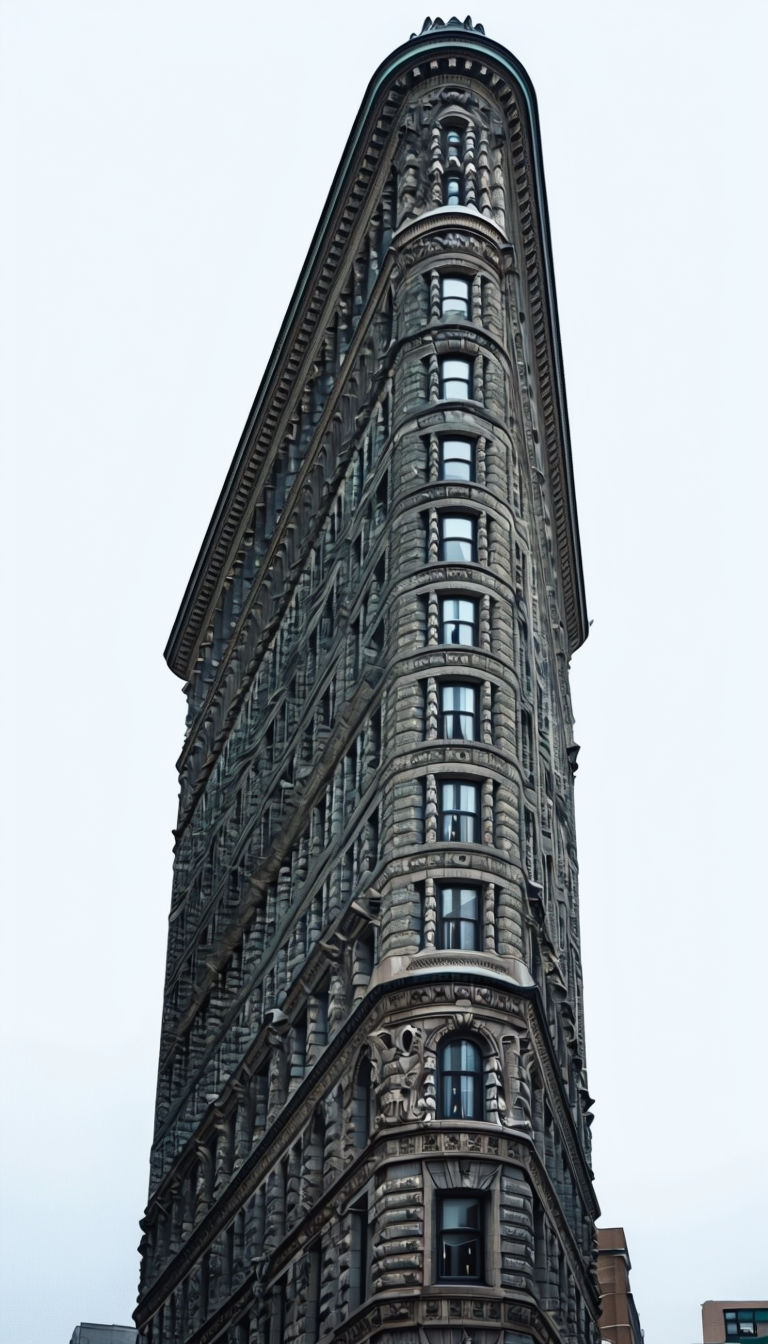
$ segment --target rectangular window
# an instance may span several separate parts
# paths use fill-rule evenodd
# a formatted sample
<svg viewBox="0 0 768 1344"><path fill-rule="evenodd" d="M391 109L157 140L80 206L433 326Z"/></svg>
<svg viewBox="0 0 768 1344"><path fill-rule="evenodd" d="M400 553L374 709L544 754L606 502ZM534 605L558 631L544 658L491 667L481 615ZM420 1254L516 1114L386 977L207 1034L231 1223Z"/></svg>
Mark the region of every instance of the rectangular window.
<svg viewBox="0 0 768 1344"><path fill-rule="evenodd" d="M320 1337L320 1300L322 1265L322 1247L319 1239L313 1243L308 1252L307 1292L306 1305L306 1338L313 1343Z"/></svg>
<svg viewBox="0 0 768 1344"><path fill-rule="evenodd" d="M441 561L456 563L471 563L477 560L476 519L470 516L441 513L439 517L440 535L439 557Z"/></svg>
<svg viewBox="0 0 768 1344"><path fill-rule="evenodd" d="M473 741L478 739L477 726L477 687L471 684L449 683L442 683L440 688L441 700L441 736L445 738Z"/></svg>
<svg viewBox="0 0 768 1344"><path fill-rule="evenodd" d="M463 400L472 398L472 367L469 359L447 356L440 359L439 364L440 398L447 399Z"/></svg>
<svg viewBox="0 0 768 1344"><path fill-rule="evenodd" d="M352 1311L370 1296L370 1240L367 1197L363 1195L350 1210L349 1292L349 1306Z"/></svg>
<svg viewBox="0 0 768 1344"><path fill-rule="evenodd" d="M441 599L441 642L445 644L471 646L478 644L478 605L476 600L466 598L446 597Z"/></svg>
<svg viewBox="0 0 768 1344"><path fill-rule="evenodd" d="M444 1195L439 1198L438 1209L438 1276L441 1281L481 1282L483 1278L484 1242L483 1233L483 1201L477 1197Z"/></svg>
<svg viewBox="0 0 768 1344"><path fill-rule="evenodd" d="M470 314L470 282L465 276L443 275L440 279L440 312L443 317L450 316L469 320Z"/></svg>
<svg viewBox="0 0 768 1344"><path fill-rule="evenodd" d="M467 438L442 438L440 442L440 479L447 481L470 482L475 481L475 465L474 442Z"/></svg>
<svg viewBox="0 0 768 1344"><path fill-rule="evenodd" d="M456 780L441 780L440 785L440 799L438 839L444 841L470 843L478 843L480 834L480 789L477 784Z"/></svg>
<svg viewBox="0 0 768 1344"><path fill-rule="evenodd" d="M476 950L480 947L479 906L480 902L478 888L471 886L458 886L447 885L438 887L438 946L442 949Z"/></svg>

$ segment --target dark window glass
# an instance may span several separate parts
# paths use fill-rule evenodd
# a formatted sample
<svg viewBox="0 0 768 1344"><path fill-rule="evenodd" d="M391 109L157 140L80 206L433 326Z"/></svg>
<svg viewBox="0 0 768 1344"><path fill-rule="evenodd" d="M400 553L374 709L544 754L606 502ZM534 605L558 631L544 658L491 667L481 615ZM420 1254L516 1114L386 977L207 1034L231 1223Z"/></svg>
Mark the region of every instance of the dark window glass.
<svg viewBox="0 0 768 1344"><path fill-rule="evenodd" d="M438 945L445 950L476 950L479 946L479 896L477 888L469 886L446 886L438 888Z"/></svg>
<svg viewBox="0 0 768 1344"><path fill-rule="evenodd" d="M477 740L477 690L475 686L455 683L442 683L441 688L441 735L445 738L460 739L470 741Z"/></svg>
<svg viewBox="0 0 768 1344"><path fill-rule="evenodd" d="M470 317L470 283L467 278L460 276L442 276L440 282L441 312L442 316L452 315L467 319Z"/></svg>
<svg viewBox="0 0 768 1344"><path fill-rule="evenodd" d="M479 804L480 792L479 786L473 783L455 781L441 781L440 790L439 839L445 841L475 843L479 840L480 828Z"/></svg>
<svg viewBox="0 0 768 1344"><path fill-rule="evenodd" d="M466 515L455 515L443 513L440 517L440 559L447 562L462 563L474 562L476 558L476 520Z"/></svg>
<svg viewBox="0 0 768 1344"><path fill-rule="evenodd" d="M477 602L472 599L447 597L441 600L441 643L470 646L477 644Z"/></svg>
<svg viewBox="0 0 768 1344"><path fill-rule="evenodd" d="M471 362L467 359L448 356L440 359L440 394L442 399L470 399L472 394Z"/></svg>
<svg viewBox="0 0 768 1344"><path fill-rule="evenodd" d="M460 438L445 438L440 441L440 469L441 479L449 481L470 482L475 479L474 446L473 440Z"/></svg>
<svg viewBox="0 0 768 1344"><path fill-rule="evenodd" d="M483 1208L482 1201L475 1197L442 1196L439 1203L438 1252L438 1270L440 1279L480 1282L483 1274L483 1243L482 1228Z"/></svg>
<svg viewBox="0 0 768 1344"><path fill-rule="evenodd" d="M480 1049L474 1042L467 1040L453 1040L447 1042L441 1047L438 1058L440 1118L461 1119L483 1119L483 1062Z"/></svg>

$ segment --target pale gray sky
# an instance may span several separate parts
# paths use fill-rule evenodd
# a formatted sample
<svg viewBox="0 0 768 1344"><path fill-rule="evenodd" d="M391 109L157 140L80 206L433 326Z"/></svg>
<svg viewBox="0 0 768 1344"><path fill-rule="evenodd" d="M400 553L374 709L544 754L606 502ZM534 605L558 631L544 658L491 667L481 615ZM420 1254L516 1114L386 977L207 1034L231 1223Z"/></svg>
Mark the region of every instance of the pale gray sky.
<svg viewBox="0 0 768 1344"><path fill-rule="evenodd" d="M13 1344L64 1344L80 1319L128 1322L136 1298L138 1223L146 1196L183 696L160 655L368 78L387 53L421 26L426 11L399 0L370 11L349 0L331 6L230 0L0 0L3 253L3 574L6 586L4 865L2 1338ZM581 759L577 785L589 1066L595 1104L594 1163L604 1222L627 1230L637 1304L649 1344L693 1344L704 1298L768 1296L766 1085L765 682L765 248L766 5L760 0L539 1L528 5L489 0L473 16L525 63L539 96L591 631L572 668Z"/></svg>

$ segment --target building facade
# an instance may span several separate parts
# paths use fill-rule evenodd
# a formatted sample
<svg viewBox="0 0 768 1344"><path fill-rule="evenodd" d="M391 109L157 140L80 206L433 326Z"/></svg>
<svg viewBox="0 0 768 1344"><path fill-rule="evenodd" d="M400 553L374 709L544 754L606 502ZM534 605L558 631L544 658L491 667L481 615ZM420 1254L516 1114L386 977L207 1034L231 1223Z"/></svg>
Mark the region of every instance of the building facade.
<svg viewBox="0 0 768 1344"><path fill-rule="evenodd" d="M642 1344L643 1334L629 1279L631 1266L624 1229L620 1227L597 1228L597 1273L600 1296L600 1334L603 1344Z"/></svg>
<svg viewBox="0 0 768 1344"><path fill-rule="evenodd" d="M587 631L535 93L521 65L478 26L436 20L389 57L371 81L173 629L165 657L187 686L187 735L179 763L180 795L149 1200L145 1216L137 1327L152 1344L268 1344L379 1340L394 1344L578 1344L596 1339L598 1312L578 921L569 660Z"/></svg>

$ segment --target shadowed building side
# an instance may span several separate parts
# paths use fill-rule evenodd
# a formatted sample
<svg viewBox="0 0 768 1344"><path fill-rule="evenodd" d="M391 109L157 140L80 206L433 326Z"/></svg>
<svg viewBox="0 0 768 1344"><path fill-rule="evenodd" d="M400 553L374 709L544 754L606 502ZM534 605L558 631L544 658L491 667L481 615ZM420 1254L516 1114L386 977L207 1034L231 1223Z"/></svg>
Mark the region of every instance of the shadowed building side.
<svg viewBox="0 0 768 1344"><path fill-rule="evenodd" d="M598 1313L578 913L569 660L587 630L536 105L531 83L517 60L470 22L431 23L383 63L367 92L165 651L188 695L149 1198L145 1217L137 1327L152 1344L383 1340L390 1344L579 1344L596 1339Z"/></svg>

